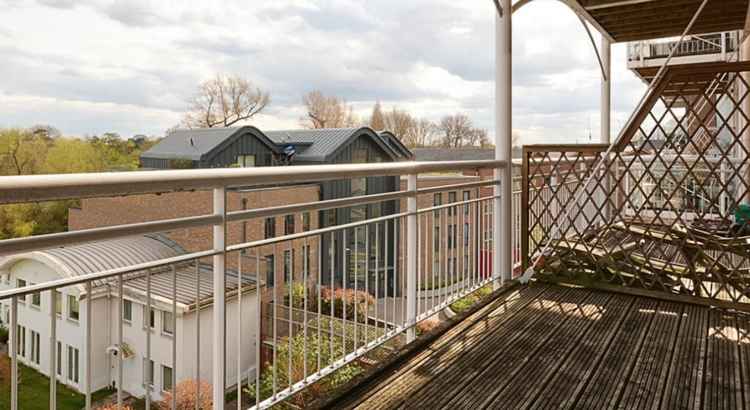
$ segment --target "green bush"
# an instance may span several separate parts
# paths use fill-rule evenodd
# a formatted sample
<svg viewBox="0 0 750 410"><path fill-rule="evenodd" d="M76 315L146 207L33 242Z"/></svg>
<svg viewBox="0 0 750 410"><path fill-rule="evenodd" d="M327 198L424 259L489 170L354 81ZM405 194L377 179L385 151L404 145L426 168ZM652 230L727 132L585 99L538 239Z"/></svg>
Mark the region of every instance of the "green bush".
<svg viewBox="0 0 750 410"><path fill-rule="evenodd" d="M9 339L9 333L8 329L4 326L0 326L0 343L5 344L7 344Z"/></svg>
<svg viewBox="0 0 750 410"><path fill-rule="evenodd" d="M472 293L454 302L450 307L455 313L460 313L465 311L472 307L476 303L483 298L488 295L492 292L492 285L486 285Z"/></svg>

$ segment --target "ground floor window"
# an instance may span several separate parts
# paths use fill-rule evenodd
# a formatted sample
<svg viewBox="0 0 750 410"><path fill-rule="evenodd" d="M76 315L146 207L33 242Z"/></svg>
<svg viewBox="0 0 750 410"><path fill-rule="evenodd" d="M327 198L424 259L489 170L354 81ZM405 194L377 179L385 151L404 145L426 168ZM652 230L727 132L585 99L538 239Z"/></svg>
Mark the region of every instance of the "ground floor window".
<svg viewBox="0 0 750 410"><path fill-rule="evenodd" d="M154 364L153 360L148 360L144 357L143 372L143 385L153 386L153 382Z"/></svg>
<svg viewBox="0 0 750 410"><path fill-rule="evenodd" d="M77 384L78 384L79 380L79 349L75 348L69 345L67 349L68 355L67 359L68 367L68 380Z"/></svg>
<svg viewBox="0 0 750 410"><path fill-rule="evenodd" d="M34 364L39 365L40 363L40 335L38 332L31 330L31 360Z"/></svg>
<svg viewBox="0 0 750 410"><path fill-rule="evenodd" d="M57 343L56 360L57 374L58 376L62 376L62 343L58 341Z"/></svg>
<svg viewBox="0 0 750 410"><path fill-rule="evenodd" d="M162 366L162 390L165 391L169 391L173 388L172 381L172 368L167 366Z"/></svg>
<svg viewBox="0 0 750 410"><path fill-rule="evenodd" d="M26 328L20 325L17 325L17 341L16 345L17 351L19 356L25 357L26 335Z"/></svg>

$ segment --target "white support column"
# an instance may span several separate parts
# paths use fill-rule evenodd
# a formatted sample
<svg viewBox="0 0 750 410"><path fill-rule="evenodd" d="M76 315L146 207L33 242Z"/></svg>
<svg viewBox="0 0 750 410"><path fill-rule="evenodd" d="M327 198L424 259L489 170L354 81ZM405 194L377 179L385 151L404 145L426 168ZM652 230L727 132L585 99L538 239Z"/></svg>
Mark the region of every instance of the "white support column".
<svg viewBox="0 0 750 410"><path fill-rule="evenodd" d="M56 322L57 318L56 313L57 298L56 289L50 290L50 304L49 308L50 318L50 336L49 340L50 354L49 370L50 380L56 380L57 371L56 366L57 361L56 332ZM57 409L56 398L56 382L50 382L49 397L49 409Z"/></svg>
<svg viewBox="0 0 750 410"><path fill-rule="evenodd" d="M511 157L512 147L512 23L511 0L501 0L502 16L496 13L495 36L495 60L496 66L495 89L495 104L496 130L495 135L496 159L506 161L506 167L494 171L495 178L501 181L500 185L495 185L495 192L493 219L493 267L494 287L498 288L501 283L511 279L512 273L512 184L512 174L513 170Z"/></svg>
<svg viewBox="0 0 750 410"><path fill-rule="evenodd" d="M746 39L740 46L740 61L750 61L750 40ZM746 127L741 137L741 144L746 152L750 152L750 127ZM740 109L744 115L750 119L750 97L745 97L741 104ZM750 181L750 166L744 165L743 168L742 176L746 181ZM750 205L750 192L745 192L741 199L741 203ZM744 72L740 74L745 82L750 84L750 73ZM739 90L740 94L740 98L747 91L745 86L741 85ZM739 187L740 193L745 189L743 184L740 183ZM744 126L745 121L742 115L740 120L741 126ZM743 162L747 164L747 160Z"/></svg>
<svg viewBox="0 0 750 410"><path fill-rule="evenodd" d="M407 323L410 326L407 331L407 344L416 338L415 328L417 312L417 258L418 254L417 233L417 175L415 174L408 174L407 189L412 195L407 198L407 209L408 213L407 220L407 250L406 254L407 260Z"/></svg>
<svg viewBox="0 0 750 410"><path fill-rule="evenodd" d="M224 188L214 188L213 193L213 210L215 215L221 215L223 219L221 223L214 225L213 230L213 249L222 252L213 257L213 350L212 356L213 368L213 409L218 410L224 410L225 353L225 262L226 256L225 252L226 224L226 192Z"/></svg>
<svg viewBox="0 0 750 410"><path fill-rule="evenodd" d="M606 37L602 36L600 44L600 52L604 75L601 80L600 125L600 144L611 144L611 47L611 43ZM610 205L608 201L608 197L611 192L611 179L608 170L609 166L605 166L603 171L605 174L601 176L606 178L603 184L604 188L601 199L604 204L602 209L605 220L604 223L610 219Z"/></svg>

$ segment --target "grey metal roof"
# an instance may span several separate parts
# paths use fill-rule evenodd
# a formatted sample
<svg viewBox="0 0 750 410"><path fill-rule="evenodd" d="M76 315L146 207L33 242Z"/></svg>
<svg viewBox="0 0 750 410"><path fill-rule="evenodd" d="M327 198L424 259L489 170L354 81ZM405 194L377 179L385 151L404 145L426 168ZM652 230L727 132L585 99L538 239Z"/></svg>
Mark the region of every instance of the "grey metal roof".
<svg viewBox="0 0 750 410"><path fill-rule="evenodd" d="M495 158L495 148L453 148L431 147L417 148L412 149L416 161L448 161L471 160L491 160Z"/></svg>
<svg viewBox="0 0 750 410"><path fill-rule="evenodd" d="M42 254L60 263L69 274L76 276L112 269L120 268L177 256L185 252L180 246L162 235L144 235L142 236L132 236L115 239L36 251L35 254ZM105 283L104 279L92 282L92 286L99 286Z"/></svg>
<svg viewBox="0 0 750 410"><path fill-rule="evenodd" d="M329 129L280 130L274 131L265 131L268 138L281 147L288 145L304 145L297 147L298 151L295 157L296 161L324 162L340 148L343 146L362 129L360 128L331 128Z"/></svg>
<svg viewBox="0 0 750 410"><path fill-rule="evenodd" d="M176 301L191 308L196 304L196 289L198 289L198 295L201 305L205 306L213 301L213 271L212 266L205 264L198 264L198 275L196 275L196 267L194 263L177 265L174 270L177 275ZM124 284L126 289L135 290L139 293L145 295L148 281L150 280L152 298L161 298L171 303L173 292L173 277L171 267L149 275L150 279L145 273L127 280ZM256 274L248 270L254 270L256 263L247 263L251 269L243 269L242 282L243 294L248 290L256 288ZM226 270L226 284L225 288L229 297L236 294L239 276L236 270ZM198 287L198 277L200 277L200 287Z"/></svg>
<svg viewBox="0 0 750 410"><path fill-rule="evenodd" d="M256 128L251 126L243 126L241 127L224 127L193 129L179 129L172 132L150 149L140 156L146 158L169 159L188 159L198 161L205 155L209 153L234 136L249 133L253 134L267 144L273 151L277 148L267 139L265 135Z"/></svg>
<svg viewBox="0 0 750 410"><path fill-rule="evenodd" d="M386 130L378 132L378 134L391 149L395 152L397 156L405 159L409 159L413 157L413 153L404 145L396 135L391 132Z"/></svg>

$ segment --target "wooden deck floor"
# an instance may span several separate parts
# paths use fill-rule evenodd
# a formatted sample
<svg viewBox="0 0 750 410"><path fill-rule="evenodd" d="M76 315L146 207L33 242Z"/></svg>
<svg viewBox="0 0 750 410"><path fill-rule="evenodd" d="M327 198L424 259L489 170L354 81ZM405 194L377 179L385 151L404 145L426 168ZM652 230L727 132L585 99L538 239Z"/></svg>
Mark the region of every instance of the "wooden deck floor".
<svg viewBox="0 0 750 410"><path fill-rule="evenodd" d="M509 291L431 343L428 348L401 362L395 371L383 375L357 390L338 406L368 409L415 408L425 409L528 408L583 408L587 409L620 408L750 409L750 319L747 315L718 309L584 289L532 284Z"/></svg>

